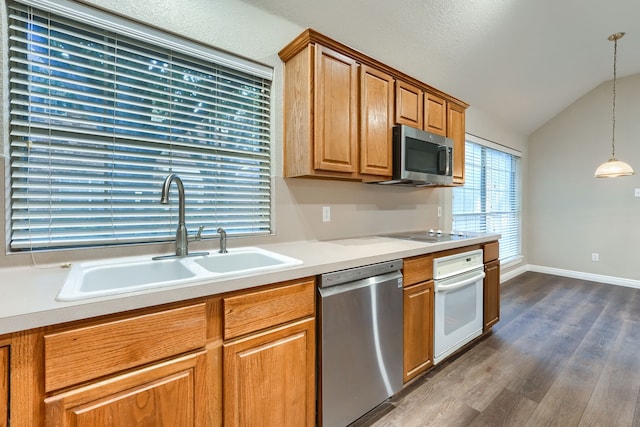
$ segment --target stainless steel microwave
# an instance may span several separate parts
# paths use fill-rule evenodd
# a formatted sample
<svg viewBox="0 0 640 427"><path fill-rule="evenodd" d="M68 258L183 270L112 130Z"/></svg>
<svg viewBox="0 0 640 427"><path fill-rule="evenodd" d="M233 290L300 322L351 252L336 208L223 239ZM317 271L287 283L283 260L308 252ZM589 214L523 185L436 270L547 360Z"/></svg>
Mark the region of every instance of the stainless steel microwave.
<svg viewBox="0 0 640 427"><path fill-rule="evenodd" d="M392 180L377 182L377 184L413 186L451 185L453 181L452 173L453 167L453 141L449 138L404 125L396 125L393 130L393 173Z"/></svg>

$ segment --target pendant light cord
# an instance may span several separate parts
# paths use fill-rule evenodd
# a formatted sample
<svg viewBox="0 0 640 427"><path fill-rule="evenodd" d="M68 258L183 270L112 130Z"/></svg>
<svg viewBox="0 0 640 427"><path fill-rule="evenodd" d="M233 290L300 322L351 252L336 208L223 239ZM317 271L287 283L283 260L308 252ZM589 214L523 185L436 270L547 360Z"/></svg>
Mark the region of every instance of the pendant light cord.
<svg viewBox="0 0 640 427"><path fill-rule="evenodd" d="M613 76L613 95L612 118L612 153L611 158L614 159L615 157L615 133L616 119L615 115L616 109L616 84L617 74L616 70L617 56L617 44L618 38L614 38L614 53Z"/></svg>

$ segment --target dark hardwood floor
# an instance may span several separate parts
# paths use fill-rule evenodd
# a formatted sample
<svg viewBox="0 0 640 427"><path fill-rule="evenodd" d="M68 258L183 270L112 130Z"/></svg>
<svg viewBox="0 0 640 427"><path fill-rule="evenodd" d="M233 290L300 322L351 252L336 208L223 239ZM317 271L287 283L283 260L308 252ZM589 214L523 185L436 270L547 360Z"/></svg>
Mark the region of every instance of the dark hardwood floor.
<svg viewBox="0 0 640 427"><path fill-rule="evenodd" d="M493 333L453 360L448 360L406 388L402 392L354 424L380 427L445 426L640 426L640 290L537 273L527 272L501 285L501 320L493 329Z"/></svg>

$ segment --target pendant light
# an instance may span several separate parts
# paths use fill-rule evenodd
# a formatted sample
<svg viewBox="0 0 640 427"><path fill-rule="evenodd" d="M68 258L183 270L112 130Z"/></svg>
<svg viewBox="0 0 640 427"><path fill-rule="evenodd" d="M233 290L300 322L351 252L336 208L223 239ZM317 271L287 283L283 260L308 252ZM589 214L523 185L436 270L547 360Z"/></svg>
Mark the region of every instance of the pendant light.
<svg viewBox="0 0 640 427"><path fill-rule="evenodd" d="M615 42L614 43L613 83L613 97L612 120L612 147L611 156L609 160L598 167L595 172L595 177L600 178L610 178L633 175L634 172L631 166L624 162L616 159L615 154L615 118L616 96L616 73L617 51L617 41L625 35L624 31L608 36L608 40Z"/></svg>

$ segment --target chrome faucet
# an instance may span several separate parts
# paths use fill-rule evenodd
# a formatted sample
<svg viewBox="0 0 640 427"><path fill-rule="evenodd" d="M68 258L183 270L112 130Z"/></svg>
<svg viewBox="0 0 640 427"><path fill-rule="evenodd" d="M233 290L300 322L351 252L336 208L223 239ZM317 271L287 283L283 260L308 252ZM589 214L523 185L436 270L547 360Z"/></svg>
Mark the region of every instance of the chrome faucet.
<svg viewBox="0 0 640 427"><path fill-rule="evenodd" d="M227 240L226 232L224 229L220 227L220 228L216 229L220 236L220 246L219 253L228 253L227 249L226 248L226 238Z"/></svg>
<svg viewBox="0 0 640 427"><path fill-rule="evenodd" d="M179 210L178 227L176 231L176 250L175 255L172 255L155 257L152 259L162 259L176 257L207 255L209 252L200 252L189 254L188 247L189 240L201 240L201 236L204 226L201 226L196 236L190 239L187 230L185 223L185 199L184 186L181 179L174 173L170 173L165 179L162 189L161 199L160 204L169 204L169 195L172 182L175 182L178 190L179 200Z"/></svg>

